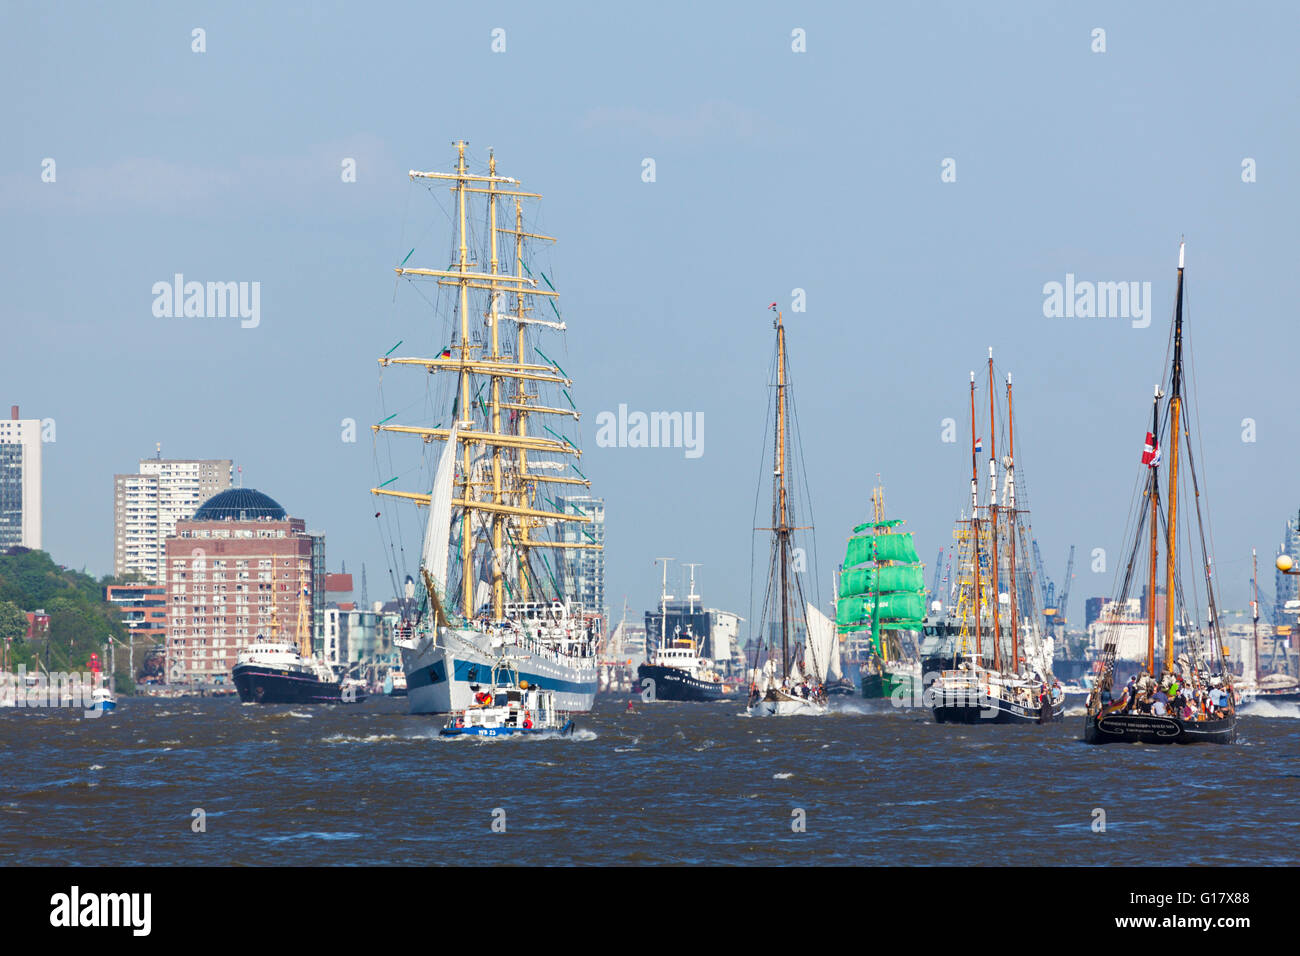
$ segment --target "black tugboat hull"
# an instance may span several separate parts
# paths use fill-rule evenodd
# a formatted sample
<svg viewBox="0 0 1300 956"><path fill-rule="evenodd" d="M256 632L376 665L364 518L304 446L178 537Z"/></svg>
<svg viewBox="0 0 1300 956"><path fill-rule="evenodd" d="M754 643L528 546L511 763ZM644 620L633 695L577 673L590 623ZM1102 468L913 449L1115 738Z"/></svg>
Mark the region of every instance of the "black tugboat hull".
<svg viewBox="0 0 1300 956"><path fill-rule="evenodd" d="M359 692L344 699L343 688L339 683L326 682L265 667L244 665L233 668L233 679L241 701L245 703L280 704L326 704L359 703L365 699L365 695Z"/></svg>
<svg viewBox="0 0 1300 956"><path fill-rule="evenodd" d="M987 708L966 703L946 705L936 705L932 710L937 723L975 724L1037 724L1053 722L1063 719L1064 700L1044 707L1028 707L1000 700L993 700Z"/></svg>
<svg viewBox="0 0 1300 956"><path fill-rule="evenodd" d="M638 668L638 683L644 690L653 687L652 700L691 702L710 702L727 698L721 683L695 679L681 669L644 664ZM645 680L653 680L653 685L644 685Z"/></svg>
<svg viewBox="0 0 1300 956"><path fill-rule="evenodd" d="M1174 717L1132 714L1112 714L1098 719L1092 716L1086 717L1085 741L1091 744L1124 743L1171 744L1213 743L1228 744L1235 740L1235 717L1203 721L1183 721Z"/></svg>

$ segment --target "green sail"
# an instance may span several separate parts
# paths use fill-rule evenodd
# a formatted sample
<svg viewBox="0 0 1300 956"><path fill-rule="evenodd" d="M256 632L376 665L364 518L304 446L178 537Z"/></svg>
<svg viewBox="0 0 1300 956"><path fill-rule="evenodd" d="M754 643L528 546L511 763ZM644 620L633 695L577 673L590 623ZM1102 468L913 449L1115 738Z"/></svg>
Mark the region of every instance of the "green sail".
<svg viewBox="0 0 1300 956"><path fill-rule="evenodd" d="M862 624L869 625L875 612L881 629L919 629L925 616L925 599L923 594L905 592L880 595L878 609L875 596L857 596L842 598L837 603L836 623L841 629Z"/></svg>
<svg viewBox="0 0 1300 956"><path fill-rule="evenodd" d="M924 590L924 571L920 566L898 565L875 568L861 568L846 570L842 573L840 581L840 597L848 597L864 595L873 595L878 590L882 592L920 592Z"/></svg>
<svg viewBox="0 0 1300 956"><path fill-rule="evenodd" d="M846 568L872 561L896 561L914 564L920 562L914 545L912 532L907 533L857 536L849 538L844 564Z"/></svg>

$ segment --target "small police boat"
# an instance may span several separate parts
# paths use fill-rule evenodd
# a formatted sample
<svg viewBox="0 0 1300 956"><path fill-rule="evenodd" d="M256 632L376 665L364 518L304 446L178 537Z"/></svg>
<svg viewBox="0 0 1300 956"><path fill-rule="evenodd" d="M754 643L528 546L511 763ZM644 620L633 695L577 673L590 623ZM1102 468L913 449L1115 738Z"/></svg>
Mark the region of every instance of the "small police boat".
<svg viewBox="0 0 1300 956"><path fill-rule="evenodd" d="M474 704L454 713L439 734L448 737L468 736L489 737L545 734L572 735L575 723L567 713L555 709L555 691L521 681L512 658L502 657L493 664L490 686L471 686L474 696Z"/></svg>

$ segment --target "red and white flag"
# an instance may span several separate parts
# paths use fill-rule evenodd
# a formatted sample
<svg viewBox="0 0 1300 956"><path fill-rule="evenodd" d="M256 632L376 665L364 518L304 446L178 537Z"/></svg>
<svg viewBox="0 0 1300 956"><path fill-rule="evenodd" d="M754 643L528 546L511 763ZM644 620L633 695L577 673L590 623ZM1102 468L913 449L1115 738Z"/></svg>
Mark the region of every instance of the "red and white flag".
<svg viewBox="0 0 1300 956"><path fill-rule="evenodd" d="M1159 465L1161 460L1161 452L1155 437L1152 433L1148 432L1146 435L1144 449L1141 460L1143 464L1151 467L1155 467Z"/></svg>
<svg viewBox="0 0 1300 956"><path fill-rule="evenodd" d="M769 309L774 312L778 311L778 306L776 302L770 303Z"/></svg>

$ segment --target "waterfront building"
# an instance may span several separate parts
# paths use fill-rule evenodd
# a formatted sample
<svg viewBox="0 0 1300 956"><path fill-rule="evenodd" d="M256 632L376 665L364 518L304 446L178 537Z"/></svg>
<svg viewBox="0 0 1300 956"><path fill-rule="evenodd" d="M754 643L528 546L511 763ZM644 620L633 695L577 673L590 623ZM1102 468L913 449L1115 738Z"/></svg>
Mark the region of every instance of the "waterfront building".
<svg viewBox="0 0 1300 956"><path fill-rule="evenodd" d="M591 523L564 523L560 539L567 543L598 544L601 548L560 550L561 586L564 597L582 604L584 610L607 619L607 609L605 603L605 503L603 498L584 495L557 495L556 499L560 512L590 516Z"/></svg>
<svg viewBox="0 0 1300 956"><path fill-rule="evenodd" d="M170 683L228 684L239 648L277 630L281 639L296 640L299 588L307 588L309 616L313 603L314 582L324 580L324 536L307 532L303 519L290 517L274 499L253 489L235 488L219 493L201 505L189 519L178 520L175 534L166 538L164 551L168 611L166 672ZM310 616L304 626L313 628Z"/></svg>
<svg viewBox="0 0 1300 956"><path fill-rule="evenodd" d="M232 462L228 460L182 459L162 459L160 452L157 457L139 460L139 473L114 475L114 576L121 578L136 574L146 582L163 584L163 564L166 538L175 534L178 522L191 518L200 505L219 493L232 487Z"/></svg>
<svg viewBox="0 0 1300 956"><path fill-rule="evenodd" d="M13 405L9 420L0 420L0 552L10 547L18 546L34 549L42 549L42 422L38 419L20 419L18 405Z"/></svg>

